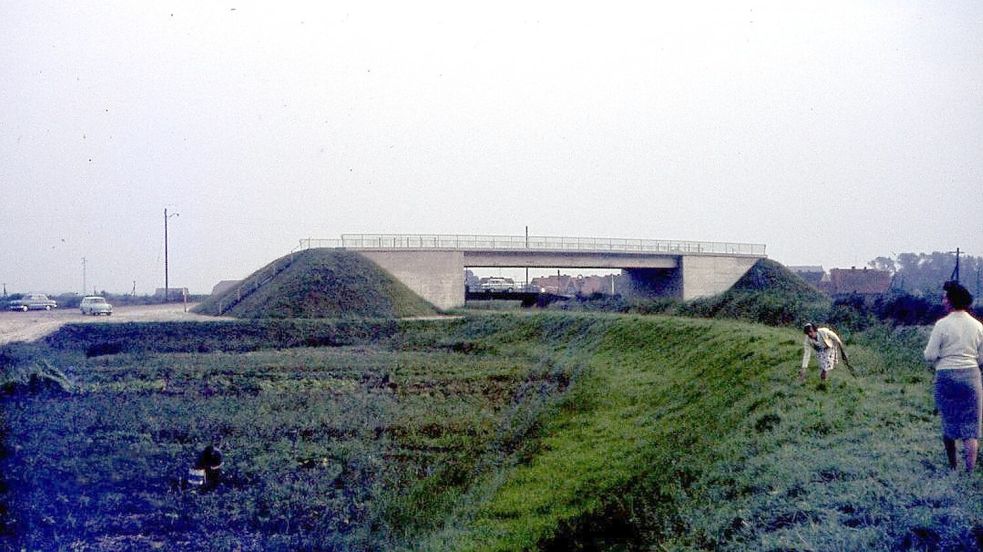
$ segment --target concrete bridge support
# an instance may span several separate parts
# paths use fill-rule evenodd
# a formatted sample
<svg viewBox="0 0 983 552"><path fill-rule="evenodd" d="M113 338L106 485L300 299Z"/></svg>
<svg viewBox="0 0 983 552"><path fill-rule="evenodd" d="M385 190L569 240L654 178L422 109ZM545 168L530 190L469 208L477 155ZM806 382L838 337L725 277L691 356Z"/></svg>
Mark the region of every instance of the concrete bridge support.
<svg viewBox="0 0 983 552"><path fill-rule="evenodd" d="M687 300L719 294L728 290L758 261L758 257L694 255L681 257L682 299Z"/></svg>
<svg viewBox="0 0 983 552"><path fill-rule="evenodd" d="M759 257L716 256L708 255L684 255L679 258L678 266L674 268L632 268L624 270L629 282L629 294L634 297L643 298L669 297L684 300L688 300L720 294L731 288L757 261Z"/></svg>
<svg viewBox="0 0 983 552"><path fill-rule="evenodd" d="M571 268L615 268L624 270L629 279L629 295L636 297L670 297L686 300L722 293L731 287L761 256L753 256L700 254L692 255L659 255L597 254L544 252L517 252L401 249L363 249L360 253L377 264L419 295L439 309L457 308L465 304L464 268L477 266Z"/></svg>
<svg viewBox="0 0 983 552"><path fill-rule="evenodd" d="M465 302L464 252L460 251L383 250L379 251L364 250L359 252L377 264L416 293L439 309L443 310L464 306Z"/></svg>

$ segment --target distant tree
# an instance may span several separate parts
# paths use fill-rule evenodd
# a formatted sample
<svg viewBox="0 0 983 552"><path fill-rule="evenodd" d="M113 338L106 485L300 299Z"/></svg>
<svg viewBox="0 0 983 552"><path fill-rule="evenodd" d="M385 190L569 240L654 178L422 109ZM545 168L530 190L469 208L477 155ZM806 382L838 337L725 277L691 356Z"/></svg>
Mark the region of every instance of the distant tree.
<svg viewBox="0 0 983 552"><path fill-rule="evenodd" d="M868 262L868 266L876 270L882 270L890 272L893 276L897 272L898 266L893 258L880 256Z"/></svg>
<svg viewBox="0 0 983 552"><path fill-rule="evenodd" d="M476 291L480 289L480 278L474 274L471 270L465 270L465 285L468 290Z"/></svg>
<svg viewBox="0 0 983 552"><path fill-rule="evenodd" d="M930 254L922 253L900 253L895 260L888 257L879 257L869 262L868 266L888 270L894 267L892 287L917 295L935 295L939 293L944 282L950 279L956 264L956 256L954 252L936 252ZM968 255L960 255L960 280L973 292L975 288L976 273L983 267L983 257L976 257Z"/></svg>

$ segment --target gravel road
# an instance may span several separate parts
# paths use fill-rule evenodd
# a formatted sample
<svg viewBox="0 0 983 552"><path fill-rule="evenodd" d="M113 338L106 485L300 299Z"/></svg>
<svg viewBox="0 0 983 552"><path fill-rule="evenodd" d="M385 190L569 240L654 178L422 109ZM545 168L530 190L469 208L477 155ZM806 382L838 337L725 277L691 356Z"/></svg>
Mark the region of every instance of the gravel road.
<svg viewBox="0 0 983 552"><path fill-rule="evenodd" d="M185 311L184 304L167 304L163 305L117 306L111 316L84 316L76 309L57 309L50 311L0 312L0 345L16 341L32 341L42 338L67 323L109 323L192 320L216 320L229 318L200 315ZM195 306L189 303L188 309Z"/></svg>

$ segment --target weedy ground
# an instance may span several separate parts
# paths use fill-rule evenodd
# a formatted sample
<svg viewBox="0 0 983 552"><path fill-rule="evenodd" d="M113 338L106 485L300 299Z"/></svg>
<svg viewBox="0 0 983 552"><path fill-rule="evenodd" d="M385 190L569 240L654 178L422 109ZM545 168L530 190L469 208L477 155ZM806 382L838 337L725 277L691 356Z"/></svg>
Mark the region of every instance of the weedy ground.
<svg viewBox="0 0 983 552"><path fill-rule="evenodd" d="M848 337L856 374L839 367L825 385L813 373L804 385L796 380L802 347L799 332L744 323L654 316L549 313L545 314L473 314L462 320L381 325L374 334L363 325L321 331L307 323L251 333L248 346L229 341L195 349L192 328L146 331L143 347L96 347L114 341L101 330L68 329L45 346L10 348L2 353L7 372L20 374L3 395L4 541L12 549L182 549L651 550L974 550L983 540L983 477L947 471L931 399L931 375L918 360L925 336L917 331L874 330ZM181 489L179 481L197 452L209 442L219 442L226 457L224 485L203 495Z"/></svg>

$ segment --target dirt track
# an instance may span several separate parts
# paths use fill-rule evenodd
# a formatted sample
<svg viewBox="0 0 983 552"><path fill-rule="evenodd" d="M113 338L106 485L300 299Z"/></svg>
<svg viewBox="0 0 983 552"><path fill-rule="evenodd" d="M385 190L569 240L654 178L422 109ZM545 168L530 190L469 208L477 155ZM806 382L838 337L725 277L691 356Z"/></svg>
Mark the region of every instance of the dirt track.
<svg viewBox="0 0 983 552"><path fill-rule="evenodd" d="M57 309L50 311L0 312L0 345L15 341L34 341L53 332L63 325L69 323L109 323L150 321L205 320L223 319L218 317L200 315L186 312L183 304L124 306L115 307L112 316L84 316L76 309ZM189 309L194 305L188 305Z"/></svg>

